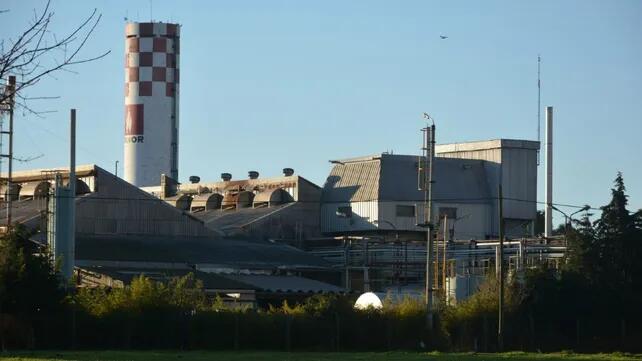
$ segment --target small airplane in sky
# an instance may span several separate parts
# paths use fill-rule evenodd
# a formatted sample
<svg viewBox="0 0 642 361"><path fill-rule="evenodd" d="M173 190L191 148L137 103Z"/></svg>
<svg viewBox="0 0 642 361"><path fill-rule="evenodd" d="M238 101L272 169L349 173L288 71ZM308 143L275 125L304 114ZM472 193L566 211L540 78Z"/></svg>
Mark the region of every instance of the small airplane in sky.
<svg viewBox="0 0 642 361"><path fill-rule="evenodd" d="M448 36L440 35L440 38L443 40L448 38Z"/></svg>

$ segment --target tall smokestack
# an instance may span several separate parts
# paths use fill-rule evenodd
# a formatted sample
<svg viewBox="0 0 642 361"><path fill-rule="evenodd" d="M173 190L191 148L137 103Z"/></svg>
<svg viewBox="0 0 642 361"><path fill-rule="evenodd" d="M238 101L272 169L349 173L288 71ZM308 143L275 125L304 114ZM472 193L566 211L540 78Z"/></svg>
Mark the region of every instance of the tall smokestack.
<svg viewBox="0 0 642 361"><path fill-rule="evenodd" d="M545 237L552 237L552 211L553 201L552 197L553 189L553 115L553 107L549 105L546 109L546 168L545 191L546 198L545 219Z"/></svg>
<svg viewBox="0 0 642 361"><path fill-rule="evenodd" d="M179 36L180 26L176 24L162 23L134 23L126 23L125 106L124 179L137 186L146 186L159 185L160 174L166 174L177 181L178 177L178 132Z"/></svg>

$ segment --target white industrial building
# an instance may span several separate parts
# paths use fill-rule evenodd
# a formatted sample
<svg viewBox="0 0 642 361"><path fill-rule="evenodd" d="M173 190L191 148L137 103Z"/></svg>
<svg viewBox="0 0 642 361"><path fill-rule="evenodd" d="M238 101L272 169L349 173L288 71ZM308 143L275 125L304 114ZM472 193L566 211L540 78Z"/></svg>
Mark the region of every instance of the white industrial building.
<svg viewBox="0 0 642 361"><path fill-rule="evenodd" d="M445 215L452 239L471 239L482 240L496 237L498 233L498 186L502 185L504 200L504 214L507 236L529 236L533 234L533 227L536 216L537 164L538 141L499 139L485 141L437 145L433 169L433 224L439 224ZM425 194L419 187L419 156L381 153L371 156L331 161L334 165L323 189L320 222L322 232L329 235L369 235L382 231L398 231L406 234L426 231L417 225L423 223Z"/></svg>

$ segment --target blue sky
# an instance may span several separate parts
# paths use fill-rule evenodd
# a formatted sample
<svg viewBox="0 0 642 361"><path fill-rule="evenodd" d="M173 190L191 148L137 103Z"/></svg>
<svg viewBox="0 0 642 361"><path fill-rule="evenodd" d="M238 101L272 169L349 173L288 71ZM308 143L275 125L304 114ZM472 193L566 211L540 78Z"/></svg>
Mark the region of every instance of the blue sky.
<svg viewBox="0 0 642 361"><path fill-rule="evenodd" d="M542 104L555 106L555 202L599 206L608 202L610 187L618 169L624 173L632 209L642 208L642 2L636 1L306 1L152 1L153 20L181 22L180 177L182 181L195 174L206 180L217 180L221 172L230 172L237 178L247 176L247 170L258 170L262 176L278 175L285 166L322 186L330 167L328 160L387 151L415 154L419 152L421 112L429 112L437 121L437 143L499 138L535 139L537 135L537 54L542 56ZM111 171L123 155L124 19L146 21L150 19L150 1L52 1L55 16L51 29L62 35L96 7L103 17L91 41L83 51L87 57L111 49L106 59L72 68L76 73L63 72L31 89L30 96L57 95L61 99L32 102L34 108L58 111L41 117L17 114L15 155L24 158L44 154L43 158L17 165L18 169L65 165L68 161L68 108L78 108L78 163L95 163ZM24 27L34 8L42 8L44 1L4 0L1 7L11 11L0 15L0 37L13 37ZM543 200L542 166L538 199Z"/></svg>

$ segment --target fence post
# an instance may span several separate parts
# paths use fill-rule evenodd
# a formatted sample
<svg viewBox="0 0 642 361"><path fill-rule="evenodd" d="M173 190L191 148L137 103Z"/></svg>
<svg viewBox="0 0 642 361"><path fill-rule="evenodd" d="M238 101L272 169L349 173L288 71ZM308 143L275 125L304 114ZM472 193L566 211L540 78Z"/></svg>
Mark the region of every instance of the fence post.
<svg viewBox="0 0 642 361"><path fill-rule="evenodd" d="M340 321L338 312L335 312L335 317L336 337L336 351L339 352L340 350Z"/></svg>
<svg viewBox="0 0 642 361"><path fill-rule="evenodd" d="M239 316L239 311L235 309L234 314L235 314L234 319L234 349L238 351L240 347L239 336L240 332L239 327L240 329Z"/></svg>
<svg viewBox="0 0 642 361"><path fill-rule="evenodd" d="M579 350L580 347L581 339L580 329L581 325L580 320L578 317L576 320L576 346Z"/></svg>
<svg viewBox="0 0 642 361"><path fill-rule="evenodd" d="M285 320L285 336L286 340L285 341L286 351L289 352L291 351L291 324L292 318L291 320L291 315L287 314Z"/></svg>
<svg viewBox="0 0 642 361"><path fill-rule="evenodd" d="M391 322L392 324L391 318L386 315L387 316L383 316L386 318L386 326L387 346L387 350L390 351L392 350L392 331Z"/></svg>
<svg viewBox="0 0 642 361"><path fill-rule="evenodd" d="M621 343L622 350L623 352L626 347L626 320L623 318L622 318L620 323L620 327Z"/></svg>
<svg viewBox="0 0 642 361"><path fill-rule="evenodd" d="M530 335L531 343L531 348L530 346L531 351L534 351L536 347L535 348L536 344L535 336L536 338L534 319L532 312L529 312L528 318L529 320Z"/></svg>
<svg viewBox="0 0 642 361"><path fill-rule="evenodd" d="M488 322L487 315L485 314L483 315L482 342L482 351L484 352L488 352Z"/></svg>

